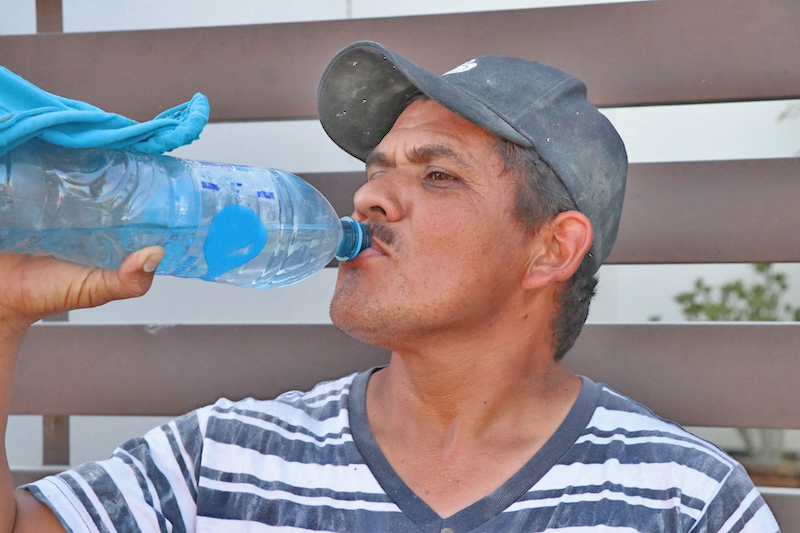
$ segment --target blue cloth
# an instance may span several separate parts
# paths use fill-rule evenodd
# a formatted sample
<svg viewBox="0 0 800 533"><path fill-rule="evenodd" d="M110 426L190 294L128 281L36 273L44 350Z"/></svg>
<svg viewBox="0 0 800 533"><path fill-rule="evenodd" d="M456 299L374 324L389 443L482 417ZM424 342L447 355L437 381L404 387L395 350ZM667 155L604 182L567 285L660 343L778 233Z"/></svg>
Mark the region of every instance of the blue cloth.
<svg viewBox="0 0 800 533"><path fill-rule="evenodd" d="M151 154L160 154L196 140L208 120L209 106L207 98L199 92L188 102L168 110L149 121L141 123L114 113L110 113L84 102L68 99L46 92L5 68L0 66L0 155L36 136L50 143L73 148L97 148L124 149Z"/></svg>

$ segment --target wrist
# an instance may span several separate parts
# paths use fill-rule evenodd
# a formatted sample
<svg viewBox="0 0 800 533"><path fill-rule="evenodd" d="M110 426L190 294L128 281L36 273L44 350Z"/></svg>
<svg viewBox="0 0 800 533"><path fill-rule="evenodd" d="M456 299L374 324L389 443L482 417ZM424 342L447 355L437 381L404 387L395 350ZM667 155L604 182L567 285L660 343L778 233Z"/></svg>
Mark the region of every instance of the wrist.
<svg viewBox="0 0 800 533"><path fill-rule="evenodd" d="M8 317L0 316L0 352L4 357L9 351L17 353L32 323L19 317L12 318Z"/></svg>

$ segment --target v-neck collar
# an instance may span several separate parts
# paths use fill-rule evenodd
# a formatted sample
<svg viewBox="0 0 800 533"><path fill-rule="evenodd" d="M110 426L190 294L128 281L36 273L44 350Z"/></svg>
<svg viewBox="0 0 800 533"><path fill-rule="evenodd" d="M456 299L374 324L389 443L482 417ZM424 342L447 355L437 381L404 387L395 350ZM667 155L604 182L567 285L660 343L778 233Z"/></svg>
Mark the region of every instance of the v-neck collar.
<svg viewBox="0 0 800 533"><path fill-rule="evenodd" d="M527 463L494 492L447 518L443 519L408 487L397 474L381 451L369 427L366 411L366 389L370 376L382 367L377 367L355 376L348 400L350 424L355 444L379 484L405 515L425 533L438 533L449 530L453 533L468 533L498 515L528 492L557 462L583 432L594 412L602 386L584 377L581 390L575 403L561 425L551 437Z"/></svg>

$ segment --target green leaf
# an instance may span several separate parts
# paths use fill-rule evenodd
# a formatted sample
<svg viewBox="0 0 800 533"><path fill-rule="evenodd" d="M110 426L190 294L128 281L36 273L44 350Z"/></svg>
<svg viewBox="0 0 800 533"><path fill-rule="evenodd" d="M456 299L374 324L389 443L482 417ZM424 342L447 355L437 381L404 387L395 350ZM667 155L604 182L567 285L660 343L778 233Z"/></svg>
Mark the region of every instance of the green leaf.
<svg viewBox="0 0 800 533"><path fill-rule="evenodd" d="M715 287L707 284L703 278L696 278L692 291L677 294L673 299L681 308L684 317L689 320L726 321L739 321L744 320L755 321L800 320L800 306L781 303L789 286L785 274L774 272L770 263L753 263L753 267L756 279L755 283L748 285L742 280L734 280Z"/></svg>

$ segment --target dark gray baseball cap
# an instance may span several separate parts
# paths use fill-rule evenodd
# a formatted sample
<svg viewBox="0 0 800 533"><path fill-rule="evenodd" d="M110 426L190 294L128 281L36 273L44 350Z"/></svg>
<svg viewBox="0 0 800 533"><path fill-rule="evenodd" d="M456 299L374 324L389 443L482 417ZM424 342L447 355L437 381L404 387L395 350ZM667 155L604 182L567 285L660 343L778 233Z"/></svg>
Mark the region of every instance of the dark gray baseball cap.
<svg viewBox="0 0 800 533"><path fill-rule="evenodd" d="M624 145L614 127L586 98L586 86L578 79L557 69L538 63L514 57L489 56L472 59L441 76L434 75L378 43L363 41L347 46L335 56L323 74L318 93L318 112L323 127L332 140L347 152L362 160L380 143L404 109L409 96L419 91L450 110L504 139L533 150L556 172L577 206L591 221L594 229L594 241L590 250L596 270L607 257L616 239L622 208L627 172L627 158Z"/></svg>

